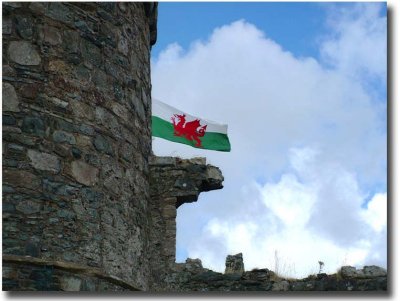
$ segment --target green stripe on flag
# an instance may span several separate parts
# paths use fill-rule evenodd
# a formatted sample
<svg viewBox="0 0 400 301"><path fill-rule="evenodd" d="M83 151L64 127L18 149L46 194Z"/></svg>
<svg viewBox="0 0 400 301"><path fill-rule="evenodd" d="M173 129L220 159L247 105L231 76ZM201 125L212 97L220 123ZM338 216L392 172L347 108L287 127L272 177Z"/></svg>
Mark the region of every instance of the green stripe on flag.
<svg viewBox="0 0 400 301"><path fill-rule="evenodd" d="M174 131L173 124L153 115L152 118L152 135L158 137L171 141L189 145L195 147L196 142L187 140L186 138L174 135ZM206 132L204 136L198 138L201 140L202 146L196 148L206 149L229 152L231 149L230 143L227 135L225 134L213 132Z"/></svg>

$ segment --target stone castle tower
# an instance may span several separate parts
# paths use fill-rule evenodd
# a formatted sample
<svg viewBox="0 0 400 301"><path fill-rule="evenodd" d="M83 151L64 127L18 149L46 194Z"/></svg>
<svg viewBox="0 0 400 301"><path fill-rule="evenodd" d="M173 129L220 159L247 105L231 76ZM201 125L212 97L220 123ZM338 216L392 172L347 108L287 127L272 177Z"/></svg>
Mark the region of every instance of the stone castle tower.
<svg viewBox="0 0 400 301"><path fill-rule="evenodd" d="M150 51L156 40L157 3L39 3L17 3L5 2L2 7L3 19L3 191L3 290L165 290L165 281L170 267L175 264L176 209L183 203L195 201L201 191L222 188L222 174L217 168L206 165L204 159L182 160L175 158L151 157L151 106Z"/></svg>
<svg viewBox="0 0 400 301"><path fill-rule="evenodd" d="M182 159L170 157L156 157L151 155L151 101L150 52L157 35L157 3L123 2L119 3L3 2L3 77L2 81L3 139L2 233L3 255L3 290L64 290L68 291L139 290L151 291L264 290L345 290L386 289L386 272L373 270L378 278L369 279L371 268L364 272L348 269L340 281L324 276L312 282L278 280L272 271L261 269L245 273L241 254L228 257L226 275L203 269L200 259L188 259L185 264L175 264L176 213L180 205L196 201L200 192L222 188L223 176L219 169L206 163L204 158ZM364 278L352 281L355 276Z"/></svg>
<svg viewBox="0 0 400 301"><path fill-rule="evenodd" d="M150 285L150 261L149 170L148 158L151 152L151 105L150 50L156 39L156 5L152 3L4 3L2 8L3 18L3 241L4 268L9 274L2 286L12 288L20 285L23 289L87 289L114 289L133 287L146 290ZM23 282L16 283L15 273L30 273Z"/></svg>

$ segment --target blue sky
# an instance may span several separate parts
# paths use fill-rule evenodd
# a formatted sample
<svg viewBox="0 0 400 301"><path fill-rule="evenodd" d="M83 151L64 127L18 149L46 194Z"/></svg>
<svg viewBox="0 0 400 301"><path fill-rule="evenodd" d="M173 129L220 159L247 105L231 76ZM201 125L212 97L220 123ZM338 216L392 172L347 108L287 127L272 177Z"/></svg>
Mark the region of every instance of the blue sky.
<svg viewBox="0 0 400 301"><path fill-rule="evenodd" d="M327 7L334 4L326 2L226 2L160 2L158 20L158 39L152 50L152 56L157 57L162 50L170 43L177 42L186 50L192 42L199 39L204 40L209 37L214 28L242 19L250 22L265 32L267 36L279 43L285 49L290 51L296 56L308 56L319 57L319 49L318 44L323 36L330 33L325 21L328 13ZM345 9L355 4L351 2L335 3L334 5ZM386 6L382 5L380 15L386 15Z"/></svg>
<svg viewBox="0 0 400 301"><path fill-rule="evenodd" d="M315 56L319 54L315 39L316 35L321 33L324 28L324 16L327 12L321 7L325 4L311 3L262 3L258 2L248 3L239 2L227 3L200 3L196 2L180 3L166 3L160 2L159 7L158 30L158 40L152 51L152 56L157 56L162 49L172 42L178 42L183 48L188 48L193 41L199 39L206 40L214 28L242 19L251 22L259 28L264 30L267 35L281 44L284 48L288 49L298 56L309 55Z"/></svg>
<svg viewBox="0 0 400 301"><path fill-rule="evenodd" d="M256 267L273 268L275 250L286 265L285 275L297 277L306 276L319 268L318 260L325 261L325 272L334 272L341 265L386 264L386 147L386 5L376 3L159 3L158 40L152 51L152 74L153 96L192 115L227 123L233 152L221 153L196 149L155 138L152 143L155 154L186 157L203 156L212 164L220 167L225 176L224 189L202 194L197 203L183 205L178 209L177 226L177 261L184 261L186 257L201 258L206 267L219 271L223 271L225 255L243 252L246 270Z"/></svg>

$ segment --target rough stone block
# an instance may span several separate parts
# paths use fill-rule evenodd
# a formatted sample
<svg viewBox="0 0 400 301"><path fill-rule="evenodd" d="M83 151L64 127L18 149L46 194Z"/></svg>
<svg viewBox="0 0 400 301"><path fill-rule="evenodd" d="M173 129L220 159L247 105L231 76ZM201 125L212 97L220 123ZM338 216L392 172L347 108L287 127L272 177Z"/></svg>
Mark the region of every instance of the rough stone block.
<svg viewBox="0 0 400 301"><path fill-rule="evenodd" d="M104 152L110 155L114 155L114 153L112 145L108 140L108 139L101 135L96 135L95 139L94 140L94 146L98 151L103 152Z"/></svg>
<svg viewBox="0 0 400 301"><path fill-rule="evenodd" d="M73 161L71 165L71 171L73 176L78 182L87 186L92 186L96 184L98 180L98 178L99 170L96 168L88 164L83 161Z"/></svg>
<svg viewBox="0 0 400 301"><path fill-rule="evenodd" d="M30 189L37 189L40 185L40 179L35 175L27 171L21 170L15 170L7 169L3 171L3 181L13 186L17 186L24 187Z"/></svg>
<svg viewBox="0 0 400 301"><path fill-rule="evenodd" d="M206 163L206 158L204 157L193 157L195 158L191 158L187 160L188 162L188 163L201 165L205 165Z"/></svg>
<svg viewBox="0 0 400 301"><path fill-rule="evenodd" d="M39 65L41 61L40 55L39 54L35 48L31 43L24 41L13 41L9 43L8 51L8 55L11 60L21 65L25 65L32 66Z"/></svg>
<svg viewBox="0 0 400 301"><path fill-rule="evenodd" d="M4 17L4 15L3 14L2 27L2 32L3 34L7 34L8 35L12 33L12 20L10 18Z"/></svg>
<svg viewBox="0 0 400 301"><path fill-rule="evenodd" d="M73 24L73 15L71 11L63 4L59 2L53 2L49 4L49 8L45 11L45 15L55 20L71 25Z"/></svg>
<svg viewBox="0 0 400 301"><path fill-rule="evenodd" d="M149 159L149 163L150 165L165 166L175 166L176 164L176 158L174 157L163 157L151 156Z"/></svg>
<svg viewBox="0 0 400 301"><path fill-rule="evenodd" d="M33 22L32 18L25 16L18 16L16 19L16 28L19 35L24 39L31 39L33 34L33 28L34 30Z"/></svg>
<svg viewBox="0 0 400 301"><path fill-rule="evenodd" d="M376 266L364 266L362 270L363 273L365 277L378 277L387 276L387 272L386 269Z"/></svg>
<svg viewBox="0 0 400 301"><path fill-rule="evenodd" d="M61 166L60 160L59 160L57 156L46 153L40 152L35 150L29 149L27 153L29 158L30 158L32 166L36 169L47 171L50 171L56 173L60 172Z"/></svg>
<svg viewBox="0 0 400 301"><path fill-rule="evenodd" d="M46 7L44 6L48 4L47 3L43 3L33 2L29 5L29 9L33 12L37 14L44 14Z"/></svg>
<svg viewBox="0 0 400 301"><path fill-rule="evenodd" d="M242 253L239 253L235 255L228 255L226 259L226 264L225 274L243 274L244 272L244 266Z"/></svg>
<svg viewBox="0 0 400 301"><path fill-rule="evenodd" d="M345 266L341 267L340 273L343 278L354 278L362 276L362 272L358 270L354 267L350 266Z"/></svg>
<svg viewBox="0 0 400 301"><path fill-rule="evenodd" d="M174 219L174 222L176 217L177 211L175 205L166 205L162 210L163 216L164 218L169 219Z"/></svg>
<svg viewBox="0 0 400 301"><path fill-rule="evenodd" d="M46 26L43 28L44 40L47 44L48 43L53 46L61 44L62 40L60 32L54 27L50 26Z"/></svg>
<svg viewBox="0 0 400 301"><path fill-rule="evenodd" d="M32 116L28 116L24 117L23 122L21 128L23 132L37 136L43 137L45 134L45 129L46 129L44 121L40 117Z"/></svg>
<svg viewBox="0 0 400 301"><path fill-rule="evenodd" d="M41 206L39 203L29 200L25 200L20 202L16 205L16 210L17 210L25 214L31 214L36 213L40 211Z"/></svg>
<svg viewBox="0 0 400 301"><path fill-rule="evenodd" d="M60 285L62 290L65 291L80 291L80 289L82 281L80 278L69 276L65 276L60 278Z"/></svg>
<svg viewBox="0 0 400 301"><path fill-rule="evenodd" d="M3 112L9 111L14 112L18 112L20 111L19 107L19 103L17 95L13 85L6 83L2 82L2 106Z"/></svg>
<svg viewBox="0 0 400 301"><path fill-rule="evenodd" d="M114 102L112 105L112 110L115 114L121 118L126 122L130 121L129 120L129 114L127 109L123 106L119 104Z"/></svg>
<svg viewBox="0 0 400 301"><path fill-rule="evenodd" d="M54 142L59 143L65 143L72 144L72 145L76 144L76 140L73 134L62 131L56 130L53 134L53 138Z"/></svg>

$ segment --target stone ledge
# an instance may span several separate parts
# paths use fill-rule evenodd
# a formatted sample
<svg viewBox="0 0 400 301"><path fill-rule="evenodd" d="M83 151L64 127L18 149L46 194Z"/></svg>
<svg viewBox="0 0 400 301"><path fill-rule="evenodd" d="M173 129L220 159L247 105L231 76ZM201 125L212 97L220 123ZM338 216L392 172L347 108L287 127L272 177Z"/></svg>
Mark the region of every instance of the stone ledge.
<svg viewBox="0 0 400 301"><path fill-rule="evenodd" d="M69 262L48 260L27 256L9 255L3 254L3 267L4 263L21 264L25 264L39 266L52 266L58 269L73 273L96 277L107 281L111 283L129 290L134 291L141 291L141 290L119 278L115 276L105 274L102 270Z"/></svg>
<svg viewBox="0 0 400 301"><path fill-rule="evenodd" d="M152 166L176 166L176 157L166 157L150 156L149 159L149 165Z"/></svg>

